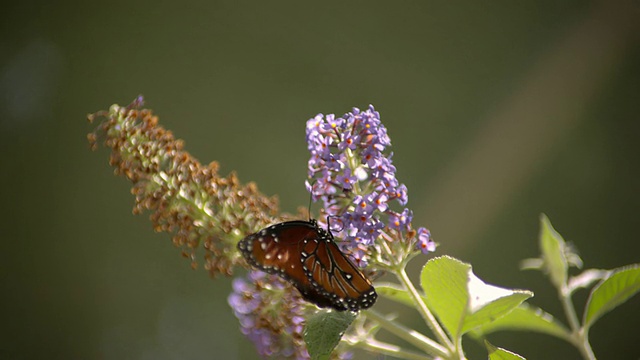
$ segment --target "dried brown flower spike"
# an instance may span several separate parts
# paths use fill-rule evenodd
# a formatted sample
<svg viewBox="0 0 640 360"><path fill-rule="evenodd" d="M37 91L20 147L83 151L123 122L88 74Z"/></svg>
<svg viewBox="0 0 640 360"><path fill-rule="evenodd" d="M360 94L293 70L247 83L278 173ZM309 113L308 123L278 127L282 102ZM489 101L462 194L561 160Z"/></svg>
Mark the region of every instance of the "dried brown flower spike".
<svg viewBox="0 0 640 360"><path fill-rule="evenodd" d="M126 107L114 105L107 111L101 111L87 116L90 122L101 121L95 130L87 136L92 150L97 149L99 139L104 139L104 145L112 150L109 161L116 175L123 175L133 183L132 193L135 197L134 214L139 214L146 210L151 211L150 218L156 231L163 231L171 234L174 245L182 248L182 254L191 259L193 268L197 266L197 249L204 251L205 267L213 277L219 273L230 275L235 265L246 265L236 250L236 241L273 222L277 211L277 198L262 195L253 182L242 186L233 172L225 177L219 175L217 161L204 166L183 149L184 142L174 138L173 134L158 124L158 119L151 110L142 108L144 100L140 97Z"/></svg>

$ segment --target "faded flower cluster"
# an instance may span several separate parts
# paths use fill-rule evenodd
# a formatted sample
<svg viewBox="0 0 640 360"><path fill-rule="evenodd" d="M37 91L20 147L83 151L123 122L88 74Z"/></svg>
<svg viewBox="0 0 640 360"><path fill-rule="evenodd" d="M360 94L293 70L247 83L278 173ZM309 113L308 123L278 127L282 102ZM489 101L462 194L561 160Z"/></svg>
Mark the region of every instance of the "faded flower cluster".
<svg viewBox="0 0 640 360"><path fill-rule="evenodd" d="M88 137L92 149L96 149L99 140L103 140L106 147L111 149L109 162L117 175L123 175L133 183L132 192L136 201L133 212L139 214L146 210L151 211L150 218L156 231L170 233L175 246L182 248L182 254L191 260L193 268L197 265L196 252L201 245L204 250L204 266L212 276L219 274L231 275L234 267L244 262L234 249L238 239L272 222L277 211L277 200L262 195L254 184L241 185L233 172L226 177L218 174L218 164L213 162L205 166L183 149L183 141L174 138L173 134L158 124L158 118L149 109L141 109L144 100L140 97L131 104L123 107L114 105L108 110L89 115L89 121L99 121L97 128Z"/></svg>

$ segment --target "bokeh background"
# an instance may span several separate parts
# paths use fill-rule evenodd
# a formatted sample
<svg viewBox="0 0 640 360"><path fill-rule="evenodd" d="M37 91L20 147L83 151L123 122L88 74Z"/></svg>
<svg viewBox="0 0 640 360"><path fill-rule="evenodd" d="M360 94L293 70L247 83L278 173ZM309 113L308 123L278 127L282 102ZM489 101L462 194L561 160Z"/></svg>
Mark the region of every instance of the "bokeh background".
<svg viewBox="0 0 640 360"><path fill-rule="evenodd" d="M612 268L639 261L640 169L640 3L636 1L541 1L384 2L380 1L343 3L176 1L13 2L2 6L0 51L0 186L2 198L0 269L0 359L255 359L252 345L242 337L227 301L231 279L209 279L206 270L192 270L166 235L154 233L146 216L132 216L128 182L111 174L105 149L89 152L85 135L92 130L84 116L115 103L126 104L142 93L165 127L186 141L188 151L205 163L218 159L224 172L237 171L242 181L255 181L266 194L279 196L283 210L292 212L309 202L303 184L306 174L305 121L319 112L339 114L374 103L391 135L399 179L408 186L415 226L427 226L441 246L436 254L449 254L472 263L477 274L490 283L534 290L532 303L560 316L562 312L553 290L541 273L518 271L519 260L537 255L538 214L545 212L562 235L577 246L587 267ZM594 350L601 359L637 359L640 303L637 297L598 322L590 333ZM531 358L577 359L577 351L560 341L536 333L501 333L491 338L492 342ZM412 312L381 300L379 311L398 311L407 325L424 329ZM483 348L466 339L470 358L486 358ZM415 277L426 256L413 262L410 273ZM586 299L585 290L575 295L579 312Z"/></svg>

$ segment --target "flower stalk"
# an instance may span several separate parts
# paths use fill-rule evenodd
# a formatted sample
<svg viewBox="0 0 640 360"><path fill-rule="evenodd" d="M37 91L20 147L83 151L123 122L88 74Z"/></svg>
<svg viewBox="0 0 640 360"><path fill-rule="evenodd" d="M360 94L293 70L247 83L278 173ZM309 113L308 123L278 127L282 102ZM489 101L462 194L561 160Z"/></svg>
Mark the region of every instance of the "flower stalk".
<svg viewBox="0 0 640 360"><path fill-rule="evenodd" d="M369 309L363 313L369 319L373 320L386 330L431 355L444 358L447 358L448 352L446 348L422 334L414 330L405 327L392 320L388 319L374 310ZM368 338L366 342L370 342L372 340Z"/></svg>
<svg viewBox="0 0 640 360"><path fill-rule="evenodd" d="M400 280L409 292L413 301L416 305L419 312L429 327L434 333L438 339L446 348L450 349L449 353L451 353L455 348L453 344L435 318L435 317L428 308L415 287L403 268L397 270L396 275Z"/></svg>

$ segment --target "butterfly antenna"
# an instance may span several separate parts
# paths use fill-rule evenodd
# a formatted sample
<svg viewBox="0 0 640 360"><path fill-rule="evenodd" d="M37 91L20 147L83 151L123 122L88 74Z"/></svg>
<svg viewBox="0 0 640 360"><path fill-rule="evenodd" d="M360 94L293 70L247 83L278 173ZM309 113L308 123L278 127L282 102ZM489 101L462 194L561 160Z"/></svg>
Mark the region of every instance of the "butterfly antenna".
<svg viewBox="0 0 640 360"><path fill-rule="evenodd" d="M339 221L342 225L342 227L338 230L336 231L338 232L342 231L344 228L344 222L341 220L339 215L327 215L327 229L330 233L331 232L330 219L331 218L335 218L339 220Z"/></svg>

